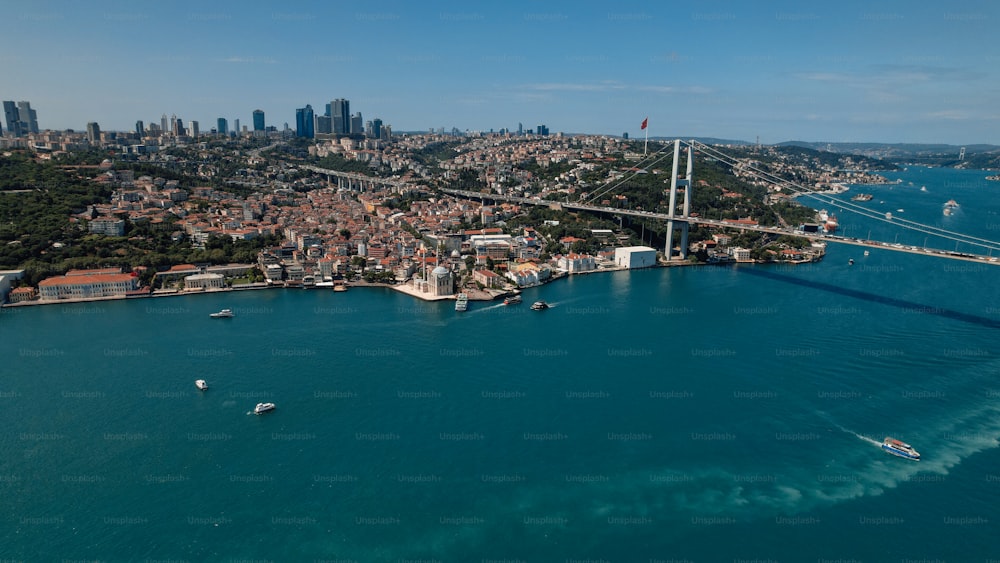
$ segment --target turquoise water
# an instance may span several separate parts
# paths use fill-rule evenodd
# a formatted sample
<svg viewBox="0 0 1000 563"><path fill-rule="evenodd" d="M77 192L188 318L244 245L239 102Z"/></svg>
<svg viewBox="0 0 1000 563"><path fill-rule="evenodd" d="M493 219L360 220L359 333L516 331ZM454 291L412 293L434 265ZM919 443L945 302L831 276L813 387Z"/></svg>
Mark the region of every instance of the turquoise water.
<svg viewBox="0 0 1000 563"><path fill-rule="evenodd" d="M278 290L1 310L0 334L6 367L0 385L2 433L0 558L25 560L528 561L772 560L776 561L941 559L963 561L999 558L1000 465L1000 268L886 251L830 246L826 260L814 265L677 268L579 276L527 291L520 307L473 302L463 315L449 303L424 303L386 289L323 291ZM916 186L864 188L914 220L947 221L954 230L996 239L997 185L983 182L984 172L913 169L898 174ZM912 443L925 457L917 463L883 454L877 444L887 434ZM247 414L258 401L275 401L278 410L263 417ZM840 224L853 231L888 228L847 217ZM962 212L942 218L941 204L956 198ZM546 312L531 312L526 305L541 297L554 306ZM228 306L235 319L212 320L207 315ZM200 377L211 385L203 394L192 383Z"/></svg>

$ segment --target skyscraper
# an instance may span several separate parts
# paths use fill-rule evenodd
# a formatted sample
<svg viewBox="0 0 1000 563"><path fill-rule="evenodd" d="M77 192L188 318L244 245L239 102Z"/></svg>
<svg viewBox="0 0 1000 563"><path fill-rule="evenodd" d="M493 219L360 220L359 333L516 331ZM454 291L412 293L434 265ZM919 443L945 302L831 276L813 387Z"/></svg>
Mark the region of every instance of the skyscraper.
<svg viewBox="0 0 1000 563"><path fill-rule="evenodd" d="M300 108L296 110L296 136L311 139L315 137L314 124L314 113L311 105L307 104L304 108Z"/></svg>
<svg viewBox="0 0 1000 563"><path fill-rule="evenodd" d="M339 98L332 101L330 105L330 114L333 119L333 133L338 134L348 134L350 131L350 122L349 100Z"/></svg>
<svg viewBox="0 0 1000 563"><path fill-rule="evenodd" d="M221 117L217 119L217 130L218 134L223 135L228 135L228 124L227 119Z"/></svg>
<svg viewBox="0 0 1000 563"><path fill-rule="evenodd" d="M315 117L315 134L332 134L332 120L330 116L326 115L320 115Z"/></svg>
<svg viewBox="0 0 1000 563"><path fill-rule="evenodd" d="M235 118L234 123L234 129L233 129L235 136L239 136L241 132L240 124L240 120Z"/></svg>
<svg viewBox="0 0 1000 563"><path fill-rule="evenodd" d="M30 103L26 101L21 101L17 103L20 121L26 124L28 128L22 133L39 133L36 111L30 108Z"/></svg>
<svg viewBox="0 0 1000 563"><path fill-rule="evenodd" d="M196 138L200 135L199 122L192 120L190 123L190 133L191 137Z"/></svg>
<svg viewBox="0 0 1000 563"><path fill-rule="evenodd" d="M135 126L135 130L137 135L140 139L143 138L144 134L144 124L142 120L137 120Z"/></svg>
<svg viewBox="0 0 1000 563"><path fill-rule="evenodd" d="M380 118L375 118L372 123L373 124L372 131L372 137L376 139L380 139L382 134L381 132L383 123Z"/></svg>
<svg viewBox="0 0 1000 563"><path fill-rule="evenodd" d="M4 101L3 104L6 125L9 133L15 137L20 137L22 135L18 110L14 101Z"/></svg>
<svg viewBox="0 0 1000 563"><path fill-rule="evenodd" d="M363 120L362 116L360 112L359 112L351 116L350 129L350 134L355 135L364 134L363 124Z"/></svg>
<svg viewBox="0 0 1000 563"><path fill-rule="evenodd" d="M253 127L254 131L265 131L265 116L263 110L258 109L253 111Z"/></svg>
<svg viewBox="0 0 1000 563"><path fill-rule="evenodd" d="M171 125L168 121L166 114L164 113L161 117L161 125L160 123L161 130L161 134L166 134L171 131Z"/></svg>
<svg viewBox="0 0 1000 563"><path fill-rule="evenodd" d="M183 129L181 121L174 113L170 119L171 130L175 136L179 136L183 134Z"/></svg>
<svg viewBox="0 0 1000 563"><path fill-rule="evenodd" d="M92 144L97 144L100 140L100 129L98 123L94 122L89 122L87 125L87 135L88 141Z"/></svg>

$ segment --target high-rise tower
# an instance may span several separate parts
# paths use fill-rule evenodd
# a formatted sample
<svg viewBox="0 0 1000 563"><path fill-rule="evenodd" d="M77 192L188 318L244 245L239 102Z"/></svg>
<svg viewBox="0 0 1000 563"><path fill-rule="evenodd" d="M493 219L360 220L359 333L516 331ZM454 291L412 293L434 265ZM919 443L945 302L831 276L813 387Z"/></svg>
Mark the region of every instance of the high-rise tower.
<svg viewBox="0 0 1000 563"><path fill-rule="evenodd" d="M18 109L14 101L4 101L3 104L6 126L9 133L15 137L23 136Z"/></svg>
<svg viewBox="0 0 1000 563"><path fill-rule="evenodd" d="M304 108L300 108L296 110L296 136L310 139L315 137L314 124L314 113L311 105L307 104Z"/></svg>
<svg viewBox="0 0 1000 563"><path fill-rule="evenodd" d="M253 112L253 127L254 131L259 131L263 132L265 129L265 115L263 110L258 109Z"/></svg>
<svg viewBox="0 0 1000 563"><path fill-rule="evenodd" d="M17 103L18 108L19 118L22 123L26 124L26 130L22 133L39 133L36 111L30 108L30 103L26 101L21 101Z"/></svg>
<svg viewBox="0 0 1000 563"><path fill-rule="evenodd" d="M330 113L333 125L333 133L338 134L348 134L350 131L350 118L349 101L345 99L339 98L332 101L330 105Z"/></svg>
<svg viewBox="0 0 1000 563"><path fill-rule="evenodd" d="M91 144L95 144L99 142L101 134L100 129L98 123L94 122L89 122L87 125L87 136L88 140Z"/></svg>

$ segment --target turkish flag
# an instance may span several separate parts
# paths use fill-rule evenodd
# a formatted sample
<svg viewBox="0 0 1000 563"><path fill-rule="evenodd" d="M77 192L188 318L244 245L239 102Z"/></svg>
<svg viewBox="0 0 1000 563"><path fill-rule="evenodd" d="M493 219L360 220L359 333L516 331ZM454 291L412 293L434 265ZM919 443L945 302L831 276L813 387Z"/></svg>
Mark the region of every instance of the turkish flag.
<svg viewBox="0 0 1000 563"><path fill-rule="evenodd" d="M648 117L644 119L641 124L641 130L645 130L647 128L648 118Z"/></svg>

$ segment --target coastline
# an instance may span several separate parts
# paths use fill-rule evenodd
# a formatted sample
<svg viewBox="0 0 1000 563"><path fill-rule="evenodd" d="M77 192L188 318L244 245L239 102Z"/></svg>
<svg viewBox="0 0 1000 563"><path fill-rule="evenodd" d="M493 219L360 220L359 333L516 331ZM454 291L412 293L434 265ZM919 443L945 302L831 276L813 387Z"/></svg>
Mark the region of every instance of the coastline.
<svg viewBox="0 0 1000 563"><path fill-rule="evenodd" d="M34 306L43 306L63 304L88 303L127 300L138 300L152 298L164 298L182 296L209 295L232 292L279 289L312 290L331 290L326 287L306 287L299 285L291 286L258 282L260 283L242 285L218 289L203 289L194 291L172 290L160 290L148 293L85 298L75 298L52 300L34 300L0 305L0 310ZM623 267L615 267L576 272L557 272L548 279L536 285L507 290L493 289L494 290L465 289L458 292L468 293L470 301L492 301L511 294L518 294L529 287L539 287L571 276L601 273L610 273L631 270ZM349 288L380 287L388 288L424 301L440 301L455 300L457 293L444 296L434 296L421 294L408 283L394 284L359 281L344 284ZM684 260L666 261L661 260L654 265L643 269L709 265L709 264Z"/></svg>

